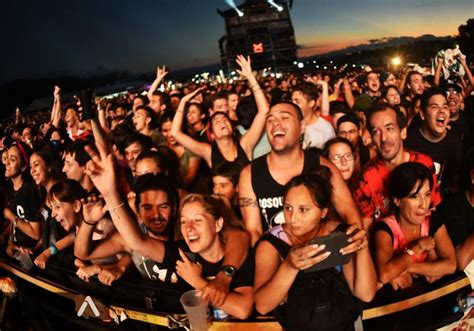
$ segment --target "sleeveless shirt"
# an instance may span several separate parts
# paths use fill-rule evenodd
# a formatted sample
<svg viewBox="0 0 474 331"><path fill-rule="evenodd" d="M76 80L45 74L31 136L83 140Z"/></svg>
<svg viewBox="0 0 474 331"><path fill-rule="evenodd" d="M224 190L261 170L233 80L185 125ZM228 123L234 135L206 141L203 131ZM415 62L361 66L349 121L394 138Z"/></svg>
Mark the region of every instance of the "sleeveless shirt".
<svg viewBox="0 0 474 331"><path fill-rule="evenodd" d="M262 223L262 230L263 232L277 225L285 223L282 209L283 205L283 200L284 186L275 181L271 175L267 161L267 154L251 162L251 180L253 191L255 192L260 210ZM321 151L318 149L311 148L313 149L304 150L304 165L302 173L305 174L310 173L320 167L320 159ZM288 164L289 169L293 164Z"/></svg>

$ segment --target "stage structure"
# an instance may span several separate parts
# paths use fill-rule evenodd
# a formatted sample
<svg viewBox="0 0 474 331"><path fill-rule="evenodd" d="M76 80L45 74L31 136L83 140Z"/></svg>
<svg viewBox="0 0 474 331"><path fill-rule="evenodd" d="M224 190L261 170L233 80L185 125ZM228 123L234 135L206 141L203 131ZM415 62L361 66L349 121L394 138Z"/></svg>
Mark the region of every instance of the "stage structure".
<svg viewBox="0 0 474 331"><path fill-rule="evenodd" d="M238 54L251 55L253 68L259 70L270 67L275 71L292 67L297 59L297 49L294 31L289 12L292 6L293 0L277 0L273 1L257 0L246 0L241 4L232 9L217 12L224 18L226 26L226 34L219 39L220 57L224 72L228 73L238 68L235 59Z"/></svg>

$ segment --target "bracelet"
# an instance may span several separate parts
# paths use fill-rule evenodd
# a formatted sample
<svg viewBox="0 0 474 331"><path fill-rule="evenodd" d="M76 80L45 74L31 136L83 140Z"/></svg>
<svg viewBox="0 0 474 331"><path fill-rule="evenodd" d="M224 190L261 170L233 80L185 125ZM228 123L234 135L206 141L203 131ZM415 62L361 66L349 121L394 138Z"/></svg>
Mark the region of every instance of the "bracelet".
<svg viewBox="0 0 474 331"><path fill-rule="evenodd" d="M249 87L252 91L255 86L259 86L259 83L257 82L249 86Z"/></svg>
<svg viewBox="0 0 474 331"><path fill-rule="evenodd" d="M83 224L84 223L91 226L95 226L97 224L95 223L88 222L85 220L83 220Z"/></svg>
<svg viewBox="0 0 474 331"><path fill-rule="evenodd" d="M51 244L49 248L51 253L51 255L56 255L59 251L57 247L56 248L55 244Z"/></svg>
<svg viewBox="0 0 474 331"><path fill-rule="evenodd" d="M18 227L18 222L20 219L20 218L16 216L13 222L14 227Z"/></svg>
<svg viewBox="0 0 474 331"><path fill-rule="evenodd" d="M116 211L121 208L125 205L125 202L120 203L118 206L112 208L112 209L109 210L114 213L117 218L120 219L120 217L117 213Z"/></svg>

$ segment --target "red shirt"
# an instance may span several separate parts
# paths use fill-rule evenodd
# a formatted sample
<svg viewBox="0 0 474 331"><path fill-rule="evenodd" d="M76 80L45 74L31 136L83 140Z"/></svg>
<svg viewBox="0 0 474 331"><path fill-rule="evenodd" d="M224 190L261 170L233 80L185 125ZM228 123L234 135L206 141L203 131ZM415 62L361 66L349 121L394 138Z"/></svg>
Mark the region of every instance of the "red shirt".
<svg viewBox="0 0 474 331"><path fill-rule="evenodd" d="M385 165L385 161L379 156L367 162L359 175L355 177L350 186L353 197L361 213L363 218L372 218L377 221L385 218L391 214L390 208L390 201L388 193L388 181L390 173L390 169ZM410 155L409 161L421 163L429 169L433 177L433 186L431 192L431 207L436 207L441 201L441 195L432 159L428 156L424 154L412 151L408 151Z"/></svg>

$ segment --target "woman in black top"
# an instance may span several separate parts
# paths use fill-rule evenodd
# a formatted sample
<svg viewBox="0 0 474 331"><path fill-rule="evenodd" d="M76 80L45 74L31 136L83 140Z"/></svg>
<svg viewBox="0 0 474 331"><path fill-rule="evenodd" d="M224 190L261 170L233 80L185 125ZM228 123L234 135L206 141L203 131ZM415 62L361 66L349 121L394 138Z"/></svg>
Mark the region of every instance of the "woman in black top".
<svg viewBox="0 0 474 331"><path fill-rule="evenodd" d="M236 162L245 164L252 159L253 149L259 140L265 125L266 115L269 109L268 103L265 96L252 72L250 59L239 55L236 61L242 69L238 72L248 80L255 97L258 108L258 112L249 130L241 137L239 142L234 136L234 128L227 114L219 112L214 114L210 120L210 128L214 141L212 145L197 140L185 134L182 130L182 125L186 103L193 99L202 89L198 89L182 98L179 106L176 112L171 129L171 134L176 141L195 154L204 159L211 169L215 169L224 162Z"/></svg>

